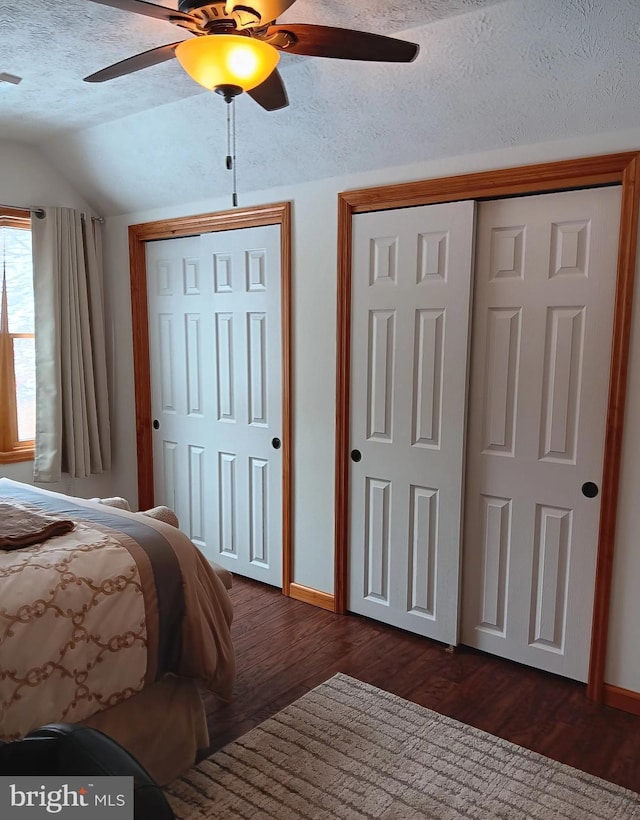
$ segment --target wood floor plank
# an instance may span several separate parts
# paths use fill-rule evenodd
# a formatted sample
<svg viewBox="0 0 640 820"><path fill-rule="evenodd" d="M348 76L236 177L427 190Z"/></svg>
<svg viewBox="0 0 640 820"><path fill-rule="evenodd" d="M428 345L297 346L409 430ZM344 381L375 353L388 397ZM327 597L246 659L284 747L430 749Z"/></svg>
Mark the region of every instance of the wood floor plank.
<svg viewBox="0 0 640 820"><path fill-rule="evenodd" d="M235 610L233 631L237 657L238 675L233 702L224 704L205 694L211 744L207 754L232 741L339 671L587 772L640 792L640 717L587 701L585 685L462 647L450 653L444 645L353 615L341 616L280 595L279 590L236 576L231 594Z"/></svg>

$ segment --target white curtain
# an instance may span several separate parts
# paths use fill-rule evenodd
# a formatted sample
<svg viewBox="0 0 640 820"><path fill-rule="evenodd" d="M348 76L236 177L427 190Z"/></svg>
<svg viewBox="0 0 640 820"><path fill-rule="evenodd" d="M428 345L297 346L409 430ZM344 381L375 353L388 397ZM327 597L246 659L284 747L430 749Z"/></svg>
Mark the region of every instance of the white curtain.
<svg viewBox="0 0 640 820"><path fill-rule="evenodd" d="M36 434L34 468L34 480L40 482L58 482L62 471L79 478L111 469L111 453L102 284L102 261L99 225L78 211L65 208L45 208L45 218L32 220L34 278L36 374Z"/></svg>

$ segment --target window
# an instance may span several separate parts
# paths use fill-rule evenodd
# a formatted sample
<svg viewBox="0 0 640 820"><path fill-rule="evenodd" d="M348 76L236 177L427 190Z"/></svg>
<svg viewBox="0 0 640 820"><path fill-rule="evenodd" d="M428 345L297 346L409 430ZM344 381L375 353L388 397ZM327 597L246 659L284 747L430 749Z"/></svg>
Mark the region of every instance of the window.
<svg viewBox="0 0 640 820"><path fill-rule="evenodd" d="M33 459L35 431L35 370L34 303L31 239L31 222L29 211L0 208L0 269L1 289L0 312L0 464Z"/></svg>

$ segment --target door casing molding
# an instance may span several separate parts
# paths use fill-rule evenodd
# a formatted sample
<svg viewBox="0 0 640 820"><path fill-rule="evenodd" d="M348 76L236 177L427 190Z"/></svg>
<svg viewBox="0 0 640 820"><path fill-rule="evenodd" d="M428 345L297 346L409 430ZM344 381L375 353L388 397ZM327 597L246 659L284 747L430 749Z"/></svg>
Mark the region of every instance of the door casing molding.
<svg viewBox="0 0 640 820"><path fill-rule="evenodd" d="M133 225L129 227L129 242L134 365L136 429L138 476L138 505L143 509L154 507L152 433L151 422L151 392L145 243L154 240L176 238L214 232L270 225L280 225L281 261L282 404L282 590L284 595L290 595L292 565L292 482L291 439L292 425L291 400L291 202L282 203L183 217Z"/></svg>
<svg viewBox="0 0 640 820"><path fill-rule="evenodd" d="M605 444L590 660L587 696L600 703L604 697L604 683L622 447L622 440L627 381L640 196L640 152L627 152L433 179L344 192L338 195L338 286L337 309L334 590L335 612L344 613L347 607L348 577L350 404L352 223L354 214L460 200L484 200L618 184L622 185L622 197Z"/></svg>

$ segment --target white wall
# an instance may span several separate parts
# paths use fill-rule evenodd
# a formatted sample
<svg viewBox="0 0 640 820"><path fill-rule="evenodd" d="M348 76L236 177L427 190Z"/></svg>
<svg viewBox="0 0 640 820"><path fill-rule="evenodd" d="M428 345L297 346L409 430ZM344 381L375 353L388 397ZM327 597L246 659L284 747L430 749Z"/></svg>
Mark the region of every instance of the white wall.
<svg viewBox="0 0 640 820"><path fill-rule="evenodd" d="M293 581L331 593L333 589L333 517L336 303L337 271L337 193L348 189L606 153L640 149L640 128L634 131L478 154L273 189L243 194L240 190L240 206L292 200L293 204L293 354L294 562ZM640 322L634 322L634 331L620 508L607 682L640 692L640 636L635 625L640 622L640 597L636 590L640 577L640 551L635 548L635 533L640 532L640 508L635 497L640 481L640 435L636 420L640 415ZM133 379L129 311L127 226L133 224L178 216L230 209L228 197L139 212L107 220L107 271L113 280L114 310L120 319L116 353L120 381ZM135 416L131 391L127 390L127 399L118 398L116 425L127 461L126 472L135 473Z"/></svg>
<svg viewBox="0 0 640 820"><path fill-rule="evenodd" d="M623 451L612 588L612 601L607 649L606 682L640 693L640 595L637 590L640 585L640 550L638 540L640 532L640 505L637 500L640 488L640 248L639 242L636 264L636 276L631 333L631 349L623 442ZM640 149L640 139L636 145Z"/></svg>
<svg viewBox="0 0 640 820"><path fill-rule="evenodd" d="M87 208L87 203L83 201L67 180L55 170L36 148L19 143L0 141L0 202L5 205L27 208L49 206Z"/></svg>
<svg viewBox="0 0 640 820"><path fill-rule="evenodd" d="M12 142L0 142L0 204L24 208L48 206L76 208L80 210L91 210L69 183L43 157L39 151L32 147ZM121 493L117 489L118 483L111 472L85 479L72 479L64 474L60 482L45 485L47 489L88 497L97 496L104 497ZM28 483L33 483L33 463L29 461L15 464L0 465L0 476Z"/></svg>
<svg viewBox="0 0 640 820"><path fill-rule="evenodd" d="M293 581L331 593L333 586L333 512L335 384L337 193L349 189L605 153L640 149L640 129L625 132L469 155L245 194L240 189L240 206L291 200L293 204L293 352L294 562ZM640 529L640 506L635 499L640 480L640 434L636 424L640 413L640 292L636 295L634 326L615 563L612 615L606 680L611 683L640 693L640 636L635 626L640 622L640 597L636 592L640 576L640 553L634 540ZM105 232L107 298L114 328L113 355L117 389L113 419L114 443L114 472L111 493L124 495L136 502L135 422L127 228L131 224L184 215L230 209L229 198L223 197L109 218ZM70 193L48 168L43 169L36 154L25 153L21 169L29 181L28 197L18 195L21 173L12 174L14 188L4 187L5 160L18 162L20 153L0 144L0 202L10 196L10 204L48 204L53 191Z"/></svg>

